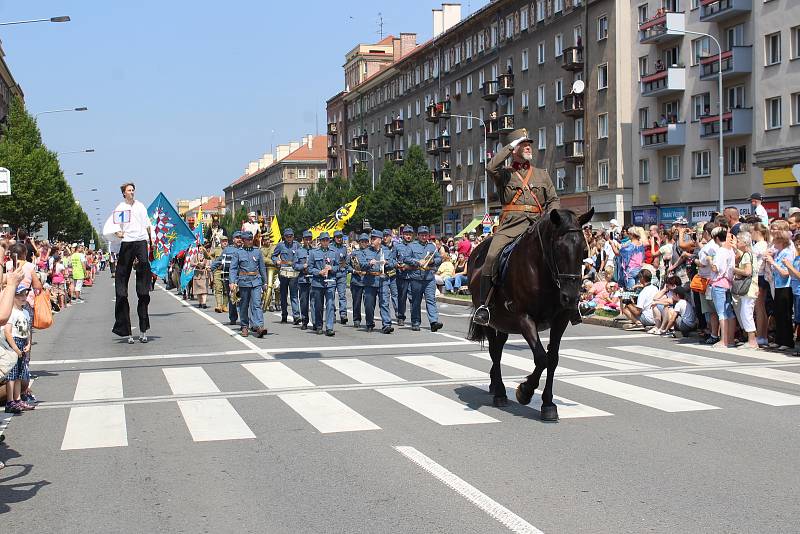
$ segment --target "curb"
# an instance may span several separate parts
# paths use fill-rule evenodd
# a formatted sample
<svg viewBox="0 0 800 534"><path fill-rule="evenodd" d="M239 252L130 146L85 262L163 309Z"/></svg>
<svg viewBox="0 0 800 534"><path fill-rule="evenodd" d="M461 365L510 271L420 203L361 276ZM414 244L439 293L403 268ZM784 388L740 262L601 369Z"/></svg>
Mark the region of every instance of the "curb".
<svg viewBox="0 0 800 534"><path fill-rule="evenodd" d="M451 297L447 296L440 295L436 297L437 302L448 303L446 304L457 305L467 307L472 307L472 302L469 300L464 300Z"/></svg>

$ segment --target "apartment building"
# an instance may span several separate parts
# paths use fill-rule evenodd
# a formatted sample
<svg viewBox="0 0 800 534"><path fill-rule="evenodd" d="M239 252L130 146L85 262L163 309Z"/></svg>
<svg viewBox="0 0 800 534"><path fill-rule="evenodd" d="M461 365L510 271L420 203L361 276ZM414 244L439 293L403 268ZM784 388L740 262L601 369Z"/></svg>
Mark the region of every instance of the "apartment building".
<svg viewBox="0 0 800 534"><path fill-rule="evenodd" d="M433 38L406 53L343 94L345 131L347 148L362 153L346 152L345 161L350 170L373 159L377 175L387 160L402 162L406 147L415 144L425 148L433 178L441 183L445 207L437 232L454 233L483 215L485 201L494 216L501 210L492 184L484 185L484 154L493 155L504 143L506 134L517 128L526 127L534 141L537 166L548 169L566 208L582 211L594 205L597 220L622 219L632 204L631 174L625 164L629 160L631 129L631 71L615 67L630 64L631 17L627 10L616 9L619 0L541 0L535 1L494 0L462 21L460 4L444 4L433 12ZM579 95L571 90L579 79L585 88Z"/></svg>
<svg viewBox="0 0 800 534"><path fill-rule="evenodd" d="M328 161L327 172L328 179L338 175L346 179L349 175L348 168L346 164L346 151L347 147L346 138L346 133L345 110L343 97L346 92L342 91L330 99L326 102L327 125L327 155Z"/></svg>
<svg viewBox="0 0 800 534"><path fill-rule="evenodd" d="M21 88L14 79L5 60L5 54L0 43L0 123L6 122L9 107L11 100L14 96L25 99Z"/></svg>
<svg viewBox="0 0 800 534"><path fill-rule="evenodd" d="M719 149L720 129L723 137L723 180L724 206L738 206L743 213L749 213L749 194L763 189L761 170L754 165L754 152L766 163L772 150L794 136L796 156L797 134L769 114L774 112L773 98L787 102L791 101L792 85L778 77L791 71L797 80L798 67L780 56L781 42L790 40L788 9L779 13L769 4L783 3L778 0L633 0L631 5L638 36L633 45L638 60L634 62L634 95L639 141L633 145L632 158L638 175L634 187L633 222L639 224L668 223L685 216L692 223L707 220L711 212L718 209L720 196ZM794 188L769 189L766 205L772 216L787 212ZM767 27L762 17L768 10L775 13ZM720 71L723 85L721 96L718 87ZM777 30L778 45L772 37ZM720 50L709 34L719 42Z"/></svg>
<svg viewBox="0 0 800 534"><path fill-rule="evenodd" d="M223 189L226 209L236 212L243 207L249 211L254 211L258 214L270 217L278 213L282 198L292 199L296 192L300 198L305 197L311 187L321 179L325 179L327 175L327 159L326 136L308 135L299 142L278 145L274 154L266 154L260 159L249 164L245 174Z"/></svg>

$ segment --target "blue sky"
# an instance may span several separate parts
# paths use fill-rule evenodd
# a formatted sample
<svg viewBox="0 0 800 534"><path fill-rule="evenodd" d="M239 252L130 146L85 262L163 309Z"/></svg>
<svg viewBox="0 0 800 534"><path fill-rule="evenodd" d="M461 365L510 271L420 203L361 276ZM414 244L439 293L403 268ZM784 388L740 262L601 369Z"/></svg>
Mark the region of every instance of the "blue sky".
<svg viewBox="0 0 800 534"><path fill-rule="evenodd" d="M232 0L226 2L143 0L124 2L33 0L20 1L0 0L0 22L70 15L72 22L61 24L47 23L0 27L0 36L11 71L24 90L27 107L31 112L87 105L88 112L44 115L38 119L45 143L55 152L94 148L95 154L63 155L61 161L64 172L85 172L84 176L67 178L92 219L98 204L103 220L119 199L118 183L131 179L137 182L137 197L148 204L161 190L172 200L221 193L223 187L239 176L248 163L270 149L270 145L297 139L308 133L325 130L325 100L343 88L343 55L359 42L378 41L378 12L384 16L384 33L418 32L418 43L431 38L431 10L442 3L434 0L390 1L384 0L283 2ZM464 1L463 15L485 5L485 0ZM97 194L86 191L94 187L101 189Z"/></svg>

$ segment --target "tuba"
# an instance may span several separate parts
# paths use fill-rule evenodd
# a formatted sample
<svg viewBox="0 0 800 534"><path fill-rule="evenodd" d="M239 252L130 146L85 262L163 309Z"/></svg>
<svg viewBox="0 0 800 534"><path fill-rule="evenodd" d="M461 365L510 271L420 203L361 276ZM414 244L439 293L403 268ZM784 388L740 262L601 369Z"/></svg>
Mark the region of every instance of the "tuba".
<svg viewBox="0 0 800 534"><path fill-rule="evenodd" d="M354 271L359 272L363 272L363 269L358 258L356 254L352 254L350 258L351 267L352 267Z"/></svg>

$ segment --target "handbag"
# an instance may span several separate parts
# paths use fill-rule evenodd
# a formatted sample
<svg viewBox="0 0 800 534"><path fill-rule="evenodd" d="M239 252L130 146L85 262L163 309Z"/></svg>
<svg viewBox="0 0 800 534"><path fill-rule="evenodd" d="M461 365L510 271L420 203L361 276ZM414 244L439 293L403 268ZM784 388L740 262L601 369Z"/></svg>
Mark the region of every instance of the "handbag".
<svg viewBox="0 0 800 534"><path fill-rule="evenodd" d="M706 291L709 283L709 279L701 277L696 273L691 280L690 285L690 289L694 292L704 294Z"/></svg>
<svg viewBox="0 0 800 534"><path fill-rule="evenodd" d="M731 293L736 296L746 296L748 293L751 286L753 277L752 276L738 278L734 276L733 285L732 283Z"/></svg>
<svg viewBox="0 0 800 534"><path fill-rule="evenodd" d="M33 327L40 330L48 328L52 325L53 319L52 310L50 304L51 299L49 291L43 289L39 294L35 296L34 303L34 312Z"/></svg>
<svg viewBox="0 0 800 534"><path fill-rule="evenodd" d="M4 378L18 362L18 357L16 353L10 350L0 347L0 380Z"/></svg>

